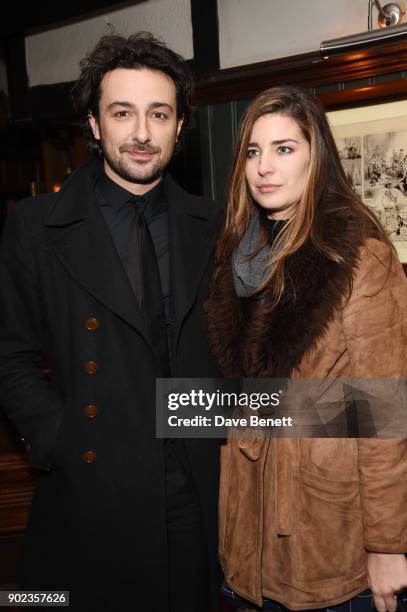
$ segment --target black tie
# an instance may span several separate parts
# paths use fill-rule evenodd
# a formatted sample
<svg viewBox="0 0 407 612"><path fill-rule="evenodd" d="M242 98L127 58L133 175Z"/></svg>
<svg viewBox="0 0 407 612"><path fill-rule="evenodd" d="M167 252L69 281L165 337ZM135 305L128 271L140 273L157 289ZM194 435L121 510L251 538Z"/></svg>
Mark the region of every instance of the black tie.
<svg viewBox="0 0 407 612"><path fill-rule="evenodd" d="M131 225L129 235L128 260L128 274L131 285L136 296L146 324L148 335L160 361L161 371L160 376L165 377L170 375L170 364L164 313L162 290L155 249L144 213L147 203L145 198L136 196L128 201L134 206L134 218Z"/></svg>

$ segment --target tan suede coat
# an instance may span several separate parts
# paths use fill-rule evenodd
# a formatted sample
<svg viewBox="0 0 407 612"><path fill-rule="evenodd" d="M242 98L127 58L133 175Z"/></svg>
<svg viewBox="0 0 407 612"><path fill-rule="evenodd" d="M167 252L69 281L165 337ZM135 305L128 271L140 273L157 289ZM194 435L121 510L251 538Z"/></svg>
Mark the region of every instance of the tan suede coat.
<svg viewBox="0 0 407 612"><path fill-rule="evenodd" d="M222 449L221 466L219 553L227 584L240 595L260 606L263 597L271 598L294 610L320 608L346 601L367 587L366 552L407 553L407 441L403 439L287 438L240 439L232 438ZM299 277L304 272L312 288L299 289L293 312L298 314L299 320L290 319L289 306L280 309L266 324L281 326L286 316L283 336L269 336L257 358L265 362L258 375L289 375L293 378L351 377L356 378L407 377L407 279L395 254L391 259L389 246L370 237L353 251L353 288L348 302L343 299L343 279L335 269L328 269L320 274L318 265L311 266L306 252L303 258L307 270L297 270ZM214 303L222 310L222 300L231 289L231 275L213 290L209 303L209 328L213 348L222 364L225 375L238 374L230 365L243 347L234 343L242 329L228 328L227 317L215 312ZM251 327L256 345L267 328L258 318ZM235 299L235 305L228 304L229 316L238 317L241 325L245 322ZM216 340L223 329L223 351L218 350ZM298 304L308 300L303 321ZM279 360L285 346L289 355L283 364ZM330 303L328 308L321 310L321 302ZM319 257L314 253L311 258L316 263ZM296 353L296 343L304 343ZM308 332L311 340L303 341Z"/></svg>

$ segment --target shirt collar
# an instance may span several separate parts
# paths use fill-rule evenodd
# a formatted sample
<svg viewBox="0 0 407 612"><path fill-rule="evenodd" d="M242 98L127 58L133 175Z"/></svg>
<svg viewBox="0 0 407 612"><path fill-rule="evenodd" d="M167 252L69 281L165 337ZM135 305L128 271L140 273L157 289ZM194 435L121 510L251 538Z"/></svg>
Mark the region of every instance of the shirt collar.
<svg viewBox="0 0 407 612"><path fill-rule="evenodd" d="M97 179L97 186L106 204L110 206L117 211L129 202L130 199L135 200L139 199L147 202L144 215L148 218L152 217L160 213L163 209L165 205L165 194L164 187L165 177L156 185L142 196L137 196L133 194L108 177L103 170Z"/></svg>

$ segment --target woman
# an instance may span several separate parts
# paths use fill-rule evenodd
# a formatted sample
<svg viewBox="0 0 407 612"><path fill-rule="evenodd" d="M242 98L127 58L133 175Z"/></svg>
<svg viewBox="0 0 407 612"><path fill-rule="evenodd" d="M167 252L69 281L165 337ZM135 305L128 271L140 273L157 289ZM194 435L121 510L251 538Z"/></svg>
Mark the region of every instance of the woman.
<svg viewBox="0 0 407 612"><path fill-rule="evenodd" d="M217 246L217 264L207 305L210 344L225 377L266 377L321 380L326 379L407 378L407 280L382 226L351 188L345 176L323 109L314 97L293 87L280 87L263 92L250 105L243 117L231 176L225 224ZM379 612L393 612L397 606L396 593L407 585L407 439L349 438L266 438L231 438L222 450L220 505L220 555L226 582L224 591L243 607L285 607L294 610L327 608L344 610L343 602L350 602L346 610L370 609L372 597Z"/></svg>

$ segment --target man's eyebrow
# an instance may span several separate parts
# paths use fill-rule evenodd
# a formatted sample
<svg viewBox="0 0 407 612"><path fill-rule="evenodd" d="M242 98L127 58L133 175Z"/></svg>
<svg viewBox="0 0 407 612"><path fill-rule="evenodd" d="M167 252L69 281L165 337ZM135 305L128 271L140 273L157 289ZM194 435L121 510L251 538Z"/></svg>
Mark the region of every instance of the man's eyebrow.
<svg viewBox="0 0 407 612"><path fill-rule="evenodd" d="M275 145L282 144L288 142L293 142L299 144L298 141L292 138L284 138L282 139L274 140L270 143L273 145ZM248 146L251 147L257 147L259 146L257 142L249 142Z"/></svg>
<svg viewBox="0 0 407 612"><path fill-rule="evenodd" d="M130 102L117 100L112 102L107 106L107 110L110 110L115 107L120 107L132 109L136 106ZM154 101L149 104L149 108L153 109L167 107L172 113L174 110L172 105L166 102L158 101Z"/></svg>
<svg viewBox="0 0 407 612"><path fill-rule="evenodd" d="M117 106L128 108L133 108L133 104L129 102L125 101L112 101L107 107L108 110Z"/></svg>
<svg viewBox="0 0 407 612"><path fill-rule="evenodd" d="M153 102L149 105L151 109L152 108L159 108L164 107L168 108L172 113L174 110L172 105L166 102L156 101L157 102Z"/></svg>

